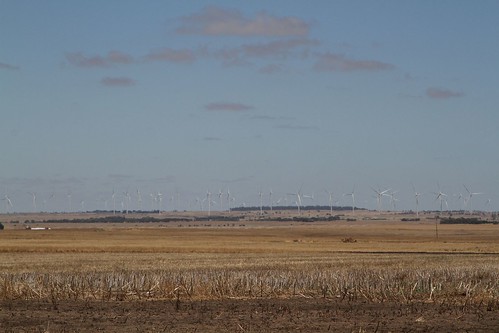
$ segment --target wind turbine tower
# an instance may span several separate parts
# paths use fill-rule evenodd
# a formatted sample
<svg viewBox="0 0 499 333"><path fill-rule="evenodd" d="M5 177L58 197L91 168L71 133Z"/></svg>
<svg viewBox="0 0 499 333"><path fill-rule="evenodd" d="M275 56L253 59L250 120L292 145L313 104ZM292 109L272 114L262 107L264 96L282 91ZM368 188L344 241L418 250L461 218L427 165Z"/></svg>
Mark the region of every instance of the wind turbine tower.
<svg viewBox="0 0 499 333"><path fill-rule="evenodd" d="M163 193L162 195L162 193L158 191L157 194L158 209L158 213L160 213L162 208Z"/></svg>
<svg viewBox="0 0 499 333"><path fill-rule="evenodd" d="M381 211L382 205L382 197L385 196L391 196L387 193L391 190L388 189L383 191L374 189L375 188L370 188L376 193L377 205L377 210L378 212Z"/></svg>
<svg viewBox="0 0 499 333"><path fill-rule="evenodd" d="M5 201L5 209L6 213L9 213L9 208L12 208L13 206L12 202L11 201L11 200L8 195L5 195L3 200Z"/></svg>
<svg viewBox="0 0 499 333"><path fill-rule="evenodd" d="M333 211L333 192L332 192L328 190L326 190L326 194L327 192L329 196L329 200L330 212L332 215Z"/></svg>
<svg viewBox="0 0 499 333"><path fill-rule="evenodd" d="M227 188L227 197L226 195L228 207L229 212L231 212L231 196L229 188Z"/></svg>
<svg viewBox="0 0 499 333"><path fill-rule="evenodd" d="M416 217L419 217L419 198L421 195L421 193L417 192L414 185L412 186L413 188L415 198L416 206Z"/></svg>
<svg viewBox="0 0 499 333"><path fill-rule="evenodd" d="M301 207L302 201L300 191L296 192L298 193L289 193L288 195L296 196L296 200L295 202L297 206L298 212L300 215L301 213Z"/></svg>
<svg viewBox="0 0 499 333"><path fill-rule="evenodd" d="M448 195L440 191L439 192L434 194L436 194L436 200L434 201L440 201L440 214L444 213L443 212L443 202L445 201L445 197Z"/></svg>
<svg viewBox="0 0 499 333"><path fill-rule="evenodd" d="M69 206L69 210L67 211L71 212L72 210L72 194L70 190L67 194L68 202Z"/></svg>
<svg viewBox="0 0 499 333"><path fill-rule="evenodd" d="M218 196L220 203L220 210L222 213L223 209L223 198L222 200L223 193L221 189L220 188L218 195Z"/></svg>
<svg viewBox="0 0 499 333"><path fill-rule="evenodd" d="M355 212L355 187L354 187L351 193L345 193L344 196L351 196L352 200L352 214L356 213Z"/></svg>
<svg viewBox="0 0 499 333"><path fill-rule="evenodd" d="M258 194L259 195L260 205L260 215L263 215L263 194L261 190L260 190Z"/></svg>
<svg viewBox="0 0 499 333"><path fill-rule="evenodd" d="M207 191L206 198L206 199L208 202L208 216L211 216L211 197L212 193L209 191Z"/></svg>
<svg viewBox="0 0 499 333"><path fill-rule="evenodd" d="M113 202L113 215L117 214L116 213L116 201L115 194L116 196L115 189L113 189L111 197Z"/></svg>
<svg viewBox="0 0 499 333"><path fill-rule="evenodd" d="M32 199L33 211L36 212L37 210L36 195L36 193L34 192L29 192L29 193L32 197Z"/></svg>
<svg viewBox="0 0 499 333"><path fill-rule="evenodd" d="M272 189L270 189L269 196L270 209L272 212L273 208L272 195L273 194Z"/></svg>
<svg viewBox="0 0 499 333"><path fill-rule="evenodd" d="M142 210L142 197L139 189L137 189L136 192L137 194L138 208L139 211Z"/></svg>
<svg viewBox="0 0 499 333"><path fill-rule="evenodd" d="M468 193L468 200L470 204L469 206L470 208L470 214L474 213L473 212L472 203L472 197L475 195L480 195L484 193L476 192L471 192L468 187L466 187L463 183L463 185Z"/></svg>

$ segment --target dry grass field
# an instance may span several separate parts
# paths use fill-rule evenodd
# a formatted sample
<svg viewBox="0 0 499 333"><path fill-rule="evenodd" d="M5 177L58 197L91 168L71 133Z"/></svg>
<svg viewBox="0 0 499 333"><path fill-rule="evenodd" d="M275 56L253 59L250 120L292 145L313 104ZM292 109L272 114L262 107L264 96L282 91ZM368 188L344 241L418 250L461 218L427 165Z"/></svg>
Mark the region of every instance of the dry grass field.
<svg viewBox="0 0 499 333"><path fill-rule="evenodd" d="M431 214L422 215L420 221L407 222L400 219L414 216L357 211L353 222L351 213L347 213L338 221L326 221L328 213L313 211L302 214L317 219L313 222L276 221L276 217L290 217L295 212L268 212L263 218L254 213L229 213L241 217L236 222L220 219L145 223L56 223L52 220L87 218L91 215L2 215L0 220L6 228L0 234L0 332L121 332L125 331L158 332L416 332L495 332L499 324L499 225L438 225L438 240L436 236L436 221ZM201 213L165 213L160 215L178 218L195 217Z"/></svg>

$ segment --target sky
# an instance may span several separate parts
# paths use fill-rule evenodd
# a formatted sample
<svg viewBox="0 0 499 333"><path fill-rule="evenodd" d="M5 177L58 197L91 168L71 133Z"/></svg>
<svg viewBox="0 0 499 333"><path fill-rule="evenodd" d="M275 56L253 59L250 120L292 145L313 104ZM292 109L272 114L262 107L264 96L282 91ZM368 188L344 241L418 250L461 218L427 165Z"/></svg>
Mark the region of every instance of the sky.
<svg viewBox="0 0 499 333"><path fill-rule="evenodd" d="M358 207L377 209L376 190L395 192L396 202L384 195L381 208L415 209L415 192L421 193L419 209L440 210L440 203L435 193L445 193L448 209L471 209L466 186L473 195L472 209L499 211L499 42L499 2L490 0L352 1L125 1L56 1L0 0L0 197L0 212L63 211L127 208L206 209L206 192L212 193L213 209L220 208L218 192L231 193L231 206L259 205L261 191L263 203L269 205L271 190L273 203L295 205L297 192L314 197L303 199L303 204L329 204L329 190L336 205L350 205L352 190Z"/></svg>

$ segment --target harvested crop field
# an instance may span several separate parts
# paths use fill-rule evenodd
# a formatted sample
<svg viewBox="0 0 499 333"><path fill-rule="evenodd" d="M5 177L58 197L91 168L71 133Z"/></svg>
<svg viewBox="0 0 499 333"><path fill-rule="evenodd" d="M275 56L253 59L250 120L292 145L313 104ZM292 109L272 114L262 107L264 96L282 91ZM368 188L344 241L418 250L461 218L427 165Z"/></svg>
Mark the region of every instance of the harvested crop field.
<svg viewBox="0 0 499 333"><path fill-rule="evenodd" d="M266 221L255 215L228 222L223 220L149 223L46 223L47 216L32 218L29 226L37 227L26 231L26 223L11 223L3 216L4 230L0 232L0 332L246 332L495 332L499 322L499 226L492 224L470 225L438 225L438 240L435 220L429 216L417 222L401 221L397 214L375 219L369 211L362 218L333 221L320 220L313 222L288 221L284 222Z"/></svg>

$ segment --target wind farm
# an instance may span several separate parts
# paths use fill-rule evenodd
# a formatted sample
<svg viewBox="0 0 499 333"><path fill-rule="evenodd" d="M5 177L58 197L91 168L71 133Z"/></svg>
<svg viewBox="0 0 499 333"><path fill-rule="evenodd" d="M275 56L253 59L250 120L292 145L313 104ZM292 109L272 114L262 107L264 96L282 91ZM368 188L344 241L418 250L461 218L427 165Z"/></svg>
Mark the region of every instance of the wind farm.
<svg viewBox="0 0 499 333"><path fill-rule="evenodd" d="M476 215L489 215L498 214L491 207L499 198L484 192L473 192L464 184L465 194L459 191L459 186L453 186L458 189L452 194L443 192L438 182L436 191L418 192L412 182L404 191L396 191L389 188L382 189L368 185L363 188L354 185L351 191L342 192L338 189L333 191L316 189L308 192L316 194L304 194L302 184L296 192L288 191L275 191L269 188L267 195L261 188L254 194L219 189L215 196L208 189L203 196L202 191L183 193L176 184L169 192L166 186L161 186L164 190L153 190L146 194L151 200L148 208L143 205L142 193L147 191L136 188L135 199L125 185L121 196L117 195L116 186L110 191L97 194L92 197L78 192L76 188L70 191L53 189L40 206L37 200L37 192L29 192L23 193L11 191L3 195L4 206L0 210L1 214L32 213L55 213L59 214L80 212L81 213L124 214L160 212L194 212L210 214L215 211L221 213L236 211L259 211L260 216L265 211L294 210L299 216L303 210L328 210L331 214L335 211L350 210L354 215L356 210L384 212L403 215L414 214L418 217L420 213L443 215L461 214ZM73 207L72 202L76 198L79 203L78 207ZM457 206L449 203L452 198L456 198ZM165 195L170 198L165 205L162 200ZM111 201L111 208L106 204ZM482 202L478 201L481 196Z"/></svg>

